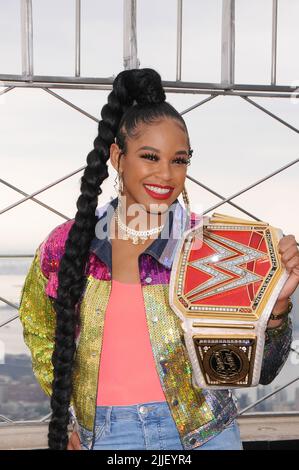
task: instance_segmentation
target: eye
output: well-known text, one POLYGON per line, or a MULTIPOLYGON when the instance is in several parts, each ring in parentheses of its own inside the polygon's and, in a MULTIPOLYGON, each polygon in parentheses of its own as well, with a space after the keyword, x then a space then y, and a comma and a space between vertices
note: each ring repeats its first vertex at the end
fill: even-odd
MULTIPOLYGON (((141 155, 141 159, 142 158, 148 159, 154 161, 152 160, 157 160, 159 158, 156 154, 152 154, 148 153, 149 154, 145 154, 141 155)), ((183 164, 188 165, 190 162, 190 158, 186 159, 182 158, 177 158, 173 161, 176 162, 180 165, 183 164)))
POLYGON ((178 158, 174 161, 179 162, 179 164, 183 164, 188 165, 190 163, 189 160, 190 159, 178 158))
POLYGON ((148 153, 149 154, 145 154, 141 155, 141 158, 150 159, 152 160, 153 158, 156 159, 158 158, 157 155, 148 153))

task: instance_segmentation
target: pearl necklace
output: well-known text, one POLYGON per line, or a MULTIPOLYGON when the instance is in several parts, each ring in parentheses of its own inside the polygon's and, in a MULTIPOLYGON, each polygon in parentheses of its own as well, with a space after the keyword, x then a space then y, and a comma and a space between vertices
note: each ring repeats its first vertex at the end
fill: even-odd
POLYGON ((133 240, 133 244, 138 244, 139 242, 139 238, 142 242, 143 245, 146 239, 148 239, 150 235, 157 234, 161 232, 164 226, 164 224, 158 227, 156 227, 152 229, 144 231, 138 231, 130 228, 125 224, 121 221, 119 213, 119 207, 118 205, 115 211, 115 217, 117 224, 120 229, 120 231, 123 235, 123 239, 128 240, 128 239, 132 239, 133 240))

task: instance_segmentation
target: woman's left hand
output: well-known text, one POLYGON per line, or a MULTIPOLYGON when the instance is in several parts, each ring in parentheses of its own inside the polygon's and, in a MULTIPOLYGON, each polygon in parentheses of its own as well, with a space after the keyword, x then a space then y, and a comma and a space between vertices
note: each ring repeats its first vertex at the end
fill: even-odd
POLYGON ((281 260, 282 264, 290 274, 281 291, 277 299, 275 306, 280 305, 285 302, 287 303, 288 298, 293 294, 297 287, 299 283, 299 252, 294 235, 287 235, 280 239, 278 246, 278 250, 281 256, 281 260))

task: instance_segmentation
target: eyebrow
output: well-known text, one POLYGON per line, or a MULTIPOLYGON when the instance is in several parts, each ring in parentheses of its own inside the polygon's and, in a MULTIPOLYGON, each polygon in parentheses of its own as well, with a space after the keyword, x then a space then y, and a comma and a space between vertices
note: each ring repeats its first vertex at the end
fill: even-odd
MULTIPOLYGON (((157 152, 155 153, 160 153, 160 150, 150 146, 142 146, 144 147, 140 147, 137 151, 142 150, 151 150, 157 152)), ((180 150, 176 152, 175 151, 175 155, 184 154, 184 155, 188 155, 188 152, 185 150, 180 150)))

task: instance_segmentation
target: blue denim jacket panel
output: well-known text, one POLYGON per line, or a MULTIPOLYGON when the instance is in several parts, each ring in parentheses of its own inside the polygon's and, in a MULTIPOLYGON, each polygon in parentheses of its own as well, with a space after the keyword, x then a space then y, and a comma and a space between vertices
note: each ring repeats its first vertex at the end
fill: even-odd
MULTIPOLYGON (((152 244, 147 247, 142 254, 150 254, 166 268, 171 269, 177 244, 185 230, 190 227, 190 219, 177 198, 168 209, 169 216, 162 230, 157 237, 153 240, 152 244)), ((112 215, 119 202, 117 197, 96 210, 96 214, 99 218, 96 229, 96 235, 90 246, 90 251, 94 252, 109 268, 111 273, 112 267, 112 248, 110 238, 109 229, 112 215), (100 236, 97 236, 97 231, 100 236)))

